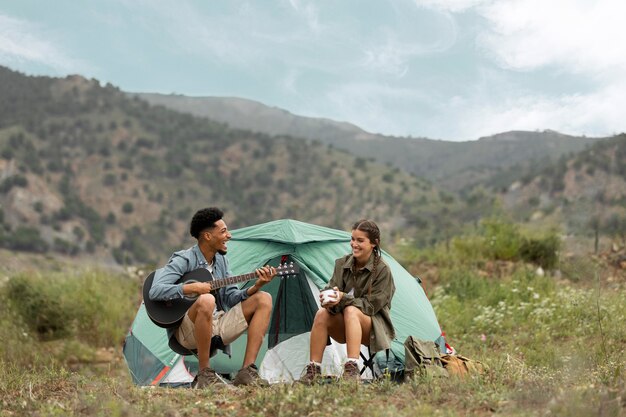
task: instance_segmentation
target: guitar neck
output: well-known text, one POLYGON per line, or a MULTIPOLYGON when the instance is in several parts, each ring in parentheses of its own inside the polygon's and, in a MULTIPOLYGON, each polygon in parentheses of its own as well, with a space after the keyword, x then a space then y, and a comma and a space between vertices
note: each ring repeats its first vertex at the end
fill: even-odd
POLYGON ((242 275, 232 276, 225 278, 221 278, 210 281, 212 290, 215 290, 226 286, 248 281, 254 279, 257 273, 253 272, 245 274, 242 275))
MULTIPOLYGON (((212 289, 214 290, 230 285, 248 281, 257 278, 256 272, 252 272, 246 274, 217 279, 212 280, 211 283, 212 289)), ((293 263, 287 264, 283 264, 275 268, 277 276, 283 277, 287 277, 292 276, 299 273, 299 266, 293 263)))

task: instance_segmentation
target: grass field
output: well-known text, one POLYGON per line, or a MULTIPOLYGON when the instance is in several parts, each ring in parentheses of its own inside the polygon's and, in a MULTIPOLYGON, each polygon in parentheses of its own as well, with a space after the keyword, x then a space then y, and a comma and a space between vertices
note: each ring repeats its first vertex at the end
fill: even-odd
POLYGON ((359 385, 340 383, 311 387, 278 384, 267 388, 240 388, 236 391, 145 388, 133 386, 121 355, 121 342, 137 308, 138 280, 127 275, 88 270, 76 274, 56 273, 51 275, 17 274, 4 278, 0 291, 0 367, 1 416, 241 416, 464 416, 468 415, 545 416, 626 416, 626 372, 624 368, 626 344, 626 271, 613 261, 618 255, 596 256, 587 255, 561 259, 557 270, 542 274, 528 263, 488 259, 481 255, 467 257, 439 248, 406 256, 405 263, 410 270, 426 268, 438 278, 429 287, 429 296, 449 341, 459 353, 487 364, 488 372, 463 379, 419 377, 402 385, 385 380, 359 385))

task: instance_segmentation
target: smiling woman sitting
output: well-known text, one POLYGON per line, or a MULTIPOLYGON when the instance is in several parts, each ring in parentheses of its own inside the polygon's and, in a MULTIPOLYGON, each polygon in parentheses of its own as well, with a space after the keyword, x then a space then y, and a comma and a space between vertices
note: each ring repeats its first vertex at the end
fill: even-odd
POLYGON ((395 289, 391 270, 381 257, 380 246, 380 232, 378 226, 372 220, 360 220, 352 226, 351 246, 352 252, 336 260, 333 275, 328 285, 320 294, 321 309, 316 314, 311 332, 310 351, 310 362, 306 367, 300 379, 302 383, 311 384, 320 379, 322 358, 329 336, 336 341, 347 345, 347 360, 344 366, 342 378, 360 381, 360 374, 357 363, 361 345, 369 346, 372 353, 389 348, 395 334, 390 315, 391 302, 395 289), (324 290, 334 290, 330 297, 324 290))

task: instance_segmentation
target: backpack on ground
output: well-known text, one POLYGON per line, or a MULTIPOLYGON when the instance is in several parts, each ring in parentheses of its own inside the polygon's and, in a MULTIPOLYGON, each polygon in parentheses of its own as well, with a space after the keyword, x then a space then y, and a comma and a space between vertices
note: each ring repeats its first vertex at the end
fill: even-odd
POLYGON ((460 355, 443 355, 440 359, 449 375, 454 375, 463 378, 469 375, 482 375, 487 369, 486 365, 479 361, 476 361, 460 355))
POLYGON ((414 338, 413 336, 409 336, 404 343, 405 353, 405 364, 404 375, 405 381, 418 376, 443 377, 447 377, 448 373, 444 367, 441 359, 441 355, 437 346, 433 341, 426 341, 414 338))

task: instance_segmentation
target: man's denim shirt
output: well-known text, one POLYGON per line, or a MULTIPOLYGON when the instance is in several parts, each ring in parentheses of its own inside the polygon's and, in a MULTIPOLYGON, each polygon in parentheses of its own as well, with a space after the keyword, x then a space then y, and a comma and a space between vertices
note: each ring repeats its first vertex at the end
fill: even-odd
MULTIPOLYGON (((164 267, 156 270, 152 285, 149 294, 150 300, 170 300, 183 298, 182 283, 175 284, 185 273, 201 268, 207 268, 208 263, 199 248, 197 244, 188 249, 175 252, 164 267)), ((235 285, 229 285, 218 290, 218 296, 224 309, 227 310, 244 300, 248 298, 246 289, 241 290, 235 285)), ((231 276, 228 261, 226 257, 217 253, 215 257, 212 274, 215 280, 231 276)))

